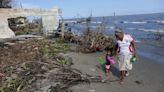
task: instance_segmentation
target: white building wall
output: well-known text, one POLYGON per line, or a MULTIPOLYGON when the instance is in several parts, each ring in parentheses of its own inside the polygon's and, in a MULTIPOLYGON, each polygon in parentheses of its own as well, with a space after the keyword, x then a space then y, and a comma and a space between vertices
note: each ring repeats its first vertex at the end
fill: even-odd
POLYGON ((52 33, 56 30, 57 30, 59 23, 58 18, 57 20, 57 15, 55 16, 56 15, 52 16, 53 15, 49 16, 42 16, 42 22, 43 30, 44 34, 48 35, 48 34, 52 33))

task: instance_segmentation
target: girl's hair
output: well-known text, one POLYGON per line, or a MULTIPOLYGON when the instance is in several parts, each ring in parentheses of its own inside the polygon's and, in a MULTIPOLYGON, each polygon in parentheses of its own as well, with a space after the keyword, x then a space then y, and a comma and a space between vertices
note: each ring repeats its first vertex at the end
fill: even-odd
POLYGON ((111 53, 110 57, 111 56, 115 55, 114 54, 114 50, 115 49, 111 48, 106 50, 108 54, 109 50, 111 53))
POLYGON ((115 47, 111 46, 107 46, 104 50, 107 52, 110 51, 111 53, 110 57, 111 56, 115 55, 115 47))

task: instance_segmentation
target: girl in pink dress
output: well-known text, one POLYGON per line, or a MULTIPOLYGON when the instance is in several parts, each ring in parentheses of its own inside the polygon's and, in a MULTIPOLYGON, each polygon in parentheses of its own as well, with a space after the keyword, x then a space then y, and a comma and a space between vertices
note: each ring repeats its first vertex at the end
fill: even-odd
POLYGON ((109 78, 109 74, 111 65, 115 64, 116 63, 112 56, 112 54, 111 50, 108 50, 106 55, 106 59, 105 68, 106 74, 109 78))

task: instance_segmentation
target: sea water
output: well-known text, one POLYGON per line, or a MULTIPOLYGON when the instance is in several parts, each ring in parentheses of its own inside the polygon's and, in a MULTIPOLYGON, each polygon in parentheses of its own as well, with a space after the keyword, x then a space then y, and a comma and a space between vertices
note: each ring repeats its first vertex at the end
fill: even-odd
MULTIPOLYGON (((102 23, 105 25, 105 35, 112 36, 114 36, 114 31, 115 27, 120 27, 125 31, 123 32, 131 34, 135 39, 136 44, 137 42, 137 50, 138 54, 145 57, 150 59, 155 62, 160 62, 158 63, 164 64, 164 13, 153 13, 155 14, 151 14, 133 15, 123 16, 119 16, 113 17, 115 16, 103 17, 93 17, 91 22, 89 26, 90 26, 92 30, 96 30, 97 24, 98 26, 101 22, 102 23)), ((81 34, 86 28, 86 23, 84 20, 82 23, 78 24, 69 24, 69 25, 75 33, 81 34)))

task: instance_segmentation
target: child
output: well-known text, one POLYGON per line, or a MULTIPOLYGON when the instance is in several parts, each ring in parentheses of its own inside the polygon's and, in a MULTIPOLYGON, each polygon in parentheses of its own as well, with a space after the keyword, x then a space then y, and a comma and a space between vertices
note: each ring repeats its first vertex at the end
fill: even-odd
POLYGON ((115 62, 112 56, 114 56, 112 54, 112 50, 107 50, 106 58, 105 69, 106 74, 109 78, 110 66, 114 64, 115 64, 115 62))

